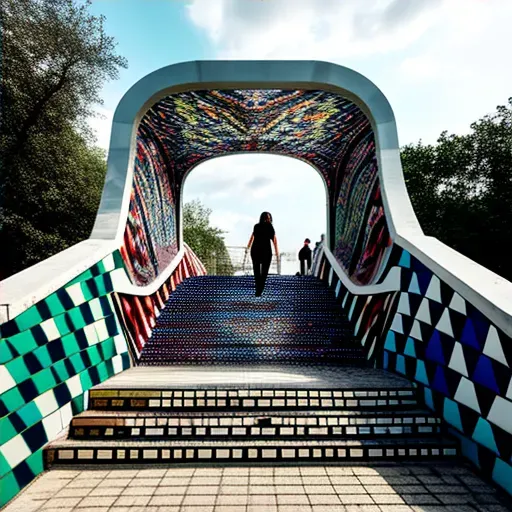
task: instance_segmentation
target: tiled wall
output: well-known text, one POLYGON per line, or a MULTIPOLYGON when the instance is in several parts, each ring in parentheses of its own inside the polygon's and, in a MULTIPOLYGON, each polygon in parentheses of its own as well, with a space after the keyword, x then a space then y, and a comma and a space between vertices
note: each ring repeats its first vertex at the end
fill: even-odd
POLYGON ((0 327, 0 504, 4 504, 43 469, 42 447, 66 427, 73 415, 85 410, 88 389, 128 367, 130 363, 127 346, 113 307, 111 272, 123 265, 118 252, 107 257, 74 279, 57 291, 0 327))
POLYGON ((113 289, 112 272, 124 272, 126 268, 120 253, 116 251, 50 295, 0 327, 0 507, 43 470, 42 448, 49 441, 55 439, 62 430, 68 426, 71 418, 87 408, 88 389, 130 366, 130 356, 136 362, 164 304, 178 285, 189 276, 205 274, 204 265, 186 245, 184 255, 170 276, 156 292, 148 296, 119 295, 113 289))
POLYGON ((417 384, 423 395, 425 403, 450 425, 454 434, 460 438, 463 453, 478 467, 512 495, 512 340, 486 317, 472 304, 458 294, 423 264, 406 251, 395 246, 390 262, 401 269, 401 291, 380 296, 354 296, 343 287, 325 259, 318 265, 317 275, 326 280, 335 288, 358 336, 376 365, 405 376, 417 384))

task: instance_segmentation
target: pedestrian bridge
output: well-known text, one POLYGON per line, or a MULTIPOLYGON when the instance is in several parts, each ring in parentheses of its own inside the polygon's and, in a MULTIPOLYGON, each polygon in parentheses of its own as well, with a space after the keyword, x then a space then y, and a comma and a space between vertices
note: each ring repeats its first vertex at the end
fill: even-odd
MULTIPOLYGON (((423 233, 411 207, 402 173, 395 119, 387 99, 373 83, 355 71, 322 61, 197 61, 167 66, 144 77, 124 95, 114 115, 105 187, 91 238, 1 282, 0 394, 2 505, 48 465, 70 462, 183 462, 185 442, 191 451, 190 462, 207 459, 211 464, 237 457, 291 460, 300 456, 340 461, 361 457, 406 458, 450 456, 458 450, 497 484, 512 494, 512 284, 423 233), (231 298, 219 290, 219 301, 209 308, 215 332, 201 330, 205 268, 182 239, 181 204, 184 181, 195 166, 208 159, 243 152, 274 153, 306 161, 319 173, 325 183, 328 229, 306 287, 278 279, 271 302, 248 305, 244 298, 245 278, 220 288, 237 293, 231 298), (411 417, 442 419, 443 436, 413 442, 400 430, 399 441, 380 438, 367 445, 355 434, 362 448, 351 452, 347 431, 328 432, 336 437, 316 451, 302 439, 300 447, 273 440, 272 449, 261 448, 268 440, 246 438, 230 448, 198 448, 208 441, 158 439, 158 450, 143 448, 131 460, 120 430, 108 450, 100 441, 75 441, 83 409, 151 411, 153 392, 159 408, 169 412, 179 407, 202 410, 212 384, 168 383, 165 375, 174 375, 174 363, 196 368, 210 364, 271 365, 279 360, 281 367, 329 366, 329 378, 319 396, 306 385, 318 377, 314 370, 295 376, 301 390, 271 380, 272 400, 250 398, 247 389, 254 385, 245 372, 237 390, 222 380, 222 397, 233 396, 232 406, 246 412, 278 407, 338 410, 340 418, 368 406, 376 418, 382 405, 396 407, 398 417, 411 407, 416 411, 411 417), (156 377, 145 384, 136 376, 143 365, 158 366, 156 377), (75 417, 69 444, 51 444, 75 417), (234 297, 245 306, 243 319, 233 320, 234 297), (358 393, 383 400, 345 399, 358 393), (179 397, 189 388, 191 402, 185 405, 179 397), (206 360, 196 354, 209 341, 206 360), (364 372, 373 372, 369 391, 364 372), (270 349, 261 332, 273 340, 270 349), (222 352, 212 346, 223 341, 222 352), (140 397, 129 402, 120 396, 140 397), (301 406, 303 392, 309 393, 301 406)), ((226 410, 230 403, 219 395, 212 399, 212 407, 226 410)))

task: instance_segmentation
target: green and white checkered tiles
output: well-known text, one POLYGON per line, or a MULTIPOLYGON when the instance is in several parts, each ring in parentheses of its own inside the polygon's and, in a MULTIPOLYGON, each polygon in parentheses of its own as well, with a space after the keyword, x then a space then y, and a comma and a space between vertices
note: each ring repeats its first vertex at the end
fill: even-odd
POLYGON ((73 415, 82 411, 86 405, 87 391, 93 386, 128 367, 130 363, 127 345, 114 310, 111 295, 113 288, 110 273, 124 266, 120 255, 117 251, 99 262, 61 288, 0 327, 0 507, 43 470, 42 447, 68 425, 73 415))

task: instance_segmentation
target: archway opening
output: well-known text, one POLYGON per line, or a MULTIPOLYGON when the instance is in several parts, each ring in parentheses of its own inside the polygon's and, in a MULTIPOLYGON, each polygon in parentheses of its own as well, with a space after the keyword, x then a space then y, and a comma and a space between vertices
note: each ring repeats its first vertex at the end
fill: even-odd
POLYGON ((298 253, 306 237, 311 239, 311 249, 327 230, 328 198, 324 180, 312 166, 300 160, 280 155, 266 154, 237 154, 212 159, 198 165, 188 176, 182 190, 182 204, 198 201, 211 211, 210 224, 224 232, 225 245, 235 273, 250 273, 250 261, 244 261, 244 249, 261 212, 268 211, 272 213, 281 255, 281 265, 279 270, 274 265, 271 270, 287 275, 293 275, 299 270, 298 253))

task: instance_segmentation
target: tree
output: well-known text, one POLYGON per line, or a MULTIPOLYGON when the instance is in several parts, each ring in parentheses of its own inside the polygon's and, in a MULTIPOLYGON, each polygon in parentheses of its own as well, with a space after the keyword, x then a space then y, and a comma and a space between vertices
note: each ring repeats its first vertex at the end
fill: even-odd
POLYGON ((233 275, 234 271, 233 266, 224 242, 223 231, 217 228, 210 226, 209 219, 212 211, 204 206, 199 200, 195 200, 184 205, 183 210, 183 234, 184 240, 196 254, 206 266, 208 273, 220 275, 233 275))
POLYGON ((91 230, 100 199, 106 167, 103 152, 91 147, 93 136, 86 122, 94 113, 95 106, 102 103, 99 94, 104 82, 118 77, 118 70, 126 66, 126 60, 115 53, 115 41, 106 35, 103 27, 104 19, 89 14, 90 0, 0 0, 2 32, 2 64, 1 75, 2 105, 0 135, 1 186, 0 191, 0 243, 5 249, 0 278, 4 278, 59 251, 88 237, 91 230))
POLYGON ((512 269, 507 251, 503 249, 512 232, 512 97, 506 106, 499 106, 496 112, 472 124, 470 133, 462 136, 452 135, 443 132, 435 145, 418 144, 405 146, 402 150, 401 155, 407 187, 417 216, 426 234, 437 238, 468 257, 506 278, 512 281, 512 269))

